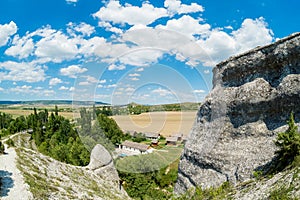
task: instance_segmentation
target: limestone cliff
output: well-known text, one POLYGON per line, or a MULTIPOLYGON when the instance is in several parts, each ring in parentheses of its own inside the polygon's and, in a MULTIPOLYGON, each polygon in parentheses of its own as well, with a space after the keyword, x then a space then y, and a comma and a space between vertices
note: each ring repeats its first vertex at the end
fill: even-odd
POLYGON ((267 46, 257 48, 245 53, 231 58, 217 65, 214 69, 213 88, 198 111, 196 120, 190 134, 180 161, 178 179, 175 188, 175 193, 182 193, 191 187, 198 186, 206 187, 217 186, 226 181, 234 183, 250 179, 253 171, 269 163, 274 156, 275 146, 273 142, 278 132, 283 130, 290 113, 294 111, 296 122, 300 122, 300 33, 296 33, 267 46))

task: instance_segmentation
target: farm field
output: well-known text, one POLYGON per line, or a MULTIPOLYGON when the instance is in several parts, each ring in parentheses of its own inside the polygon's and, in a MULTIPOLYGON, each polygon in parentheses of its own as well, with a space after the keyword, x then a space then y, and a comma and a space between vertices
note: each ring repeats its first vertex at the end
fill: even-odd
POLYGON ((112 117, 117 123, 124 132, 128 131, 147 132, 152 132, 159 133, 164 136, 169 136, 175 133, 182 133, 186 135, 190 132, 196 116, 196 111, 188 111, 186 112, 155 112, 143 113, 139 115, 126 115, 114 116, 112 117))
MULTIPOLYGON (((22 115, 27 116, 34 112, 33 110, 29 110, 15 109, 0 109, 0 113, 1 112, 5 113, 10 114, 15 118, 22 115)), ((75 117, 79 117, 79 113, 67 112, 59 112, 59 115, 61 115, 66 118, 69 119, 73 119, 73 115, 75 115, 75 117)), ((51 113, 50 111, 49 113, 51 113)))

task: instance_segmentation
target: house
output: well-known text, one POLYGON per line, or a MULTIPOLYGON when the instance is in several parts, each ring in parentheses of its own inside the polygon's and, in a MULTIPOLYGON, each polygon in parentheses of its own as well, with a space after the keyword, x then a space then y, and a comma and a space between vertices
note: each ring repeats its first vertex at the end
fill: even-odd
POLYGON ((139 143, 134 142, 126 140, 127 141, 124 141, 120 146, 119 144, 119 149, 125 150, 133 152, 137 154, 146 154, 150 152, 149 150, 150 146, 145 144, 139 143))
POLYGON ((172 137, 177 137, 178 139, 176 140, 181 141, 183 138, 183 134, 181 133, 176 133, 172 134, 172 137))
POLYGON ((159 140, 157 139, 153 139, 151 142, 151 146, 158 146, 159 140))
POLYGON ((167 137, 166 140, 166 145, 177 145, 178 138, 176 137, 172 137, 174 136, 170 137, 167 137))
POLYGON ((147 139, 154 140, 158 140, 160 138, 160 134, 158 133, 144 133, 144 134, 147 139))

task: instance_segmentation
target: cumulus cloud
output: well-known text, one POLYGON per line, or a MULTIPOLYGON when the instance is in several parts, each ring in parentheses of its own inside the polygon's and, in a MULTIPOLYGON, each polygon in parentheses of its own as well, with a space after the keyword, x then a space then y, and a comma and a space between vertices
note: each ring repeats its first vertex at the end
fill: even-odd
POLYGON ((245 51, 249 49, 260 45, 264 45, 269 43, 272 42, 273 38, 273 31, 267 28, 267 24, 264 19, 265 18, 261 17, 257 19, 245 19, 242 24, 240 29, 237 30, 232 32, 233 38, 236 40, 238 51, 241 52, 245 51))
POLYGON ((153 92, 151 93, 158 94, 161 96, 167 96, 172 94, 173 93, 168 90, 162 88, 158 88, 151 91, 153 92))
POLYGON ((108 66, 108 70, 110 71, 117 70, 123 70, 127 68, 123 65, 120 65, 112 64, 108 66))
POLYGON ((101 84, 103 84, 107 82, 106 79, 103 79, 98 82, 101 84))
POLYGON ((34 50, 34 46, 33 39, 26 36, 21 38, 17 35, 16 35, 13 40, 12 43, 13 46, 12 46, 5 51, 5 54, 8 55, 20 58, 20 59, 28 57, 33 51, 34 50))
POLYGON ((196 19, 188 15, 184 15, 178 19, 174 19, 168 20, 166 25, 165 26, 161 25, 159 25, 155 28, 158 28, 175 31, 189 37, 189 38, 193 39, 194 35, 202 35, 202 37, 207 35, 208 34, 209 34, 211 27, 209 24, 205 23, 200 23, 204 20, 200 19, 202 18, 196 19))
POLYGON ((203 12, 204 10, 204 8, 200 5, 196 3, 191 3, 191 5, 181 4, 183 3, 179 0, 165 0, 164 5, 168 10, 169 13, 173 15, 174 14, 181 14, 188 13, 203 12))
POLYGON ((50 60, 48 61, 57 62, 61 62, 64 60, 68 60, 74 58, 78 52, 77 44, 77 40, 68 37, 60 31, 57 31, 48 36, 43 38, 36 43, 36 47, 35 54, 38 57, 47 58, 50 60))
POLYGON ((207 91, 200 89, 199 90, 195 90, 192 92, 197 93, 205 93, 207 91))
POLYGON ((4 88, 0 87, 0 91, 4 91, 4 88))
POLYGON ((21 86, 17 86, 14 88, 10 88, 10 91, 17 93, 20 93, 28 95, 33 95, 43 97, 49 97, 55 95, 55 91, 54 90, 50 90, 46 89, 47 90, 41 90, 38 88, 32 88, 32 86, 28 85, 25 85, 21 86))
POLYGON ((137 73, 134 73, 132 74, 127 75, 130 77, 137 77, 141 76, 141 75, 137 73))
POLYGON ((62 80, 58 78, 52 78, 51 80, 50 78, 49 85, 52 86, 56 85, 63 82, 62 81, 62 80))
POLYGON ((10 37, 16 33, 17 31, 17 24, 16 26, 15 22, 11 21, 9 24, 5 24, 1 25, 0 23, 0 47, 6 45, 10 37))
POLYGON ((71 65, 66 68, 61 68, 60 71, 61 75, 67 76, 71 78, 76 78, 78 74, 79 74, 83 73, 87 71, 87 68, 82 68, 77 65, 71 65))
POLYGON ((31 63, 21 62, 8 61, 0 63, 0 69, 2 69, 0 73, 0 80, 19 81, 29 82, 30 83, 44 81, 46 77, 45 72, 45 66, 37 65, 31 63))
POLYGON ((75 32, 82 34, 84 36, 89 36, 95 32, 95 27, 92 26, 86 23, 82 22, 79 24, 78 25, 74 23, 70 22, 69 24, 68 22, 68 32, 72 35, 76 36, 75 32))
POLYGON ((125 4, 125 6, 121 5, 119 1, 113 0, 112 0, 108 2, 106 6, 102 7, 99 11, 93 14, 93 16, 97 18, 101 21, 107 22, 111 22, 115 24, 123 24, 128 23, 126 24, 133 25, 140 24, 147 25, 162 17, 167 16, 167 10, 164 8, 157 8, 155 7, 151 4, 147 2, 144 2, 141 7, 135 6, 129 4, 125 4))
POLYGON ((69 90, 69 88, 64 86, 62 86, 58 89, 61 90, 69 90))

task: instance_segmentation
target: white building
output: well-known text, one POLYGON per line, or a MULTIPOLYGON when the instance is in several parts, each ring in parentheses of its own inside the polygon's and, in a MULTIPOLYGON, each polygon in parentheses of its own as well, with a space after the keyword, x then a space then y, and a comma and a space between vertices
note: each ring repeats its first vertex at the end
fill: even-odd
POLYGON ((150 153, 152 152, 149 145, 144 144, 140 143, 138 143, 126 140, 127 141, 124 141, 120 146, 119 144, 119 149, 120 149, 136 153, 137 154, 145 154, 150 153))

